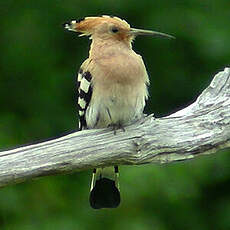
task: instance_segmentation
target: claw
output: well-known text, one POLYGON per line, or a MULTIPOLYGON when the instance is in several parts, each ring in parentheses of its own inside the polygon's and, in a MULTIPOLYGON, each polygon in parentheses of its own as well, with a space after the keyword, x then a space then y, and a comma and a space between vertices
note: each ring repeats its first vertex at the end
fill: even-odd
POLYGON ((119 123, 120 124, 112 124, 108 125, 111 126, 113 131, 114 131, 114 135, 116 135, 118 129, 121 129, 124 133, 125 131, 125 129, 123 125, 119 123))

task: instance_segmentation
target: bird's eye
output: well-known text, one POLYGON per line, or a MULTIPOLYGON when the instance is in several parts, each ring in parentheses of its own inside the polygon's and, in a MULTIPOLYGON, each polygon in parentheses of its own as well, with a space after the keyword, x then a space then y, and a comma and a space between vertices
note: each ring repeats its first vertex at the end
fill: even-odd
POLYGON ((111 28, 111 31, 114 33, 116 33, 120 30, 118 28, 114 26, 114 27, 111 28))

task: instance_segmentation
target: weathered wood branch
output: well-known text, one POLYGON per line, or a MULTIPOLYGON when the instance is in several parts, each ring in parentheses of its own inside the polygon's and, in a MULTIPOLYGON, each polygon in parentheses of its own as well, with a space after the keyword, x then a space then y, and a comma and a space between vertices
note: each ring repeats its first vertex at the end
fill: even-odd
POLYGON ((230 147, 230 68, 225 68, 225 70, 217 74, 211 83, 202 93, 193 104, 184 109, 166 117, 156 119, 151 115, 136 123, 126 127, 126 131, 119 130, 115 136, 110 129, 90 130, 72 133, 63 137, 41 143, 0 152, 0 188, 9 184, 16 183, 32 178, 54 174, 71 172, 75 170, 84 170, 101 166, 133 164, 158 163, 168 163, 177 161, 190 159, 200 155, 214 153, 218 150, 230 147))

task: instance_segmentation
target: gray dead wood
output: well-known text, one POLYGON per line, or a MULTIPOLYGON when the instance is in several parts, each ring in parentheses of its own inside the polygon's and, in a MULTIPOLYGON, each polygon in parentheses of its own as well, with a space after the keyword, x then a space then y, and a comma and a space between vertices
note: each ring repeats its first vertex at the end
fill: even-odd
POLYGON ((28 179, 37 177, 90 169, 101 166, 118 165, 128 165, 152 163, 169 163, 177 161, 186 160, 205 154, 215 153, 220 149, 227 149, 230 145, 230 68, 225 68, 224 72, 219 72, 214 78, 210 85, 206 88, 193 104, 169 116, 156 119, 151 115, 131 125, 126 127, 126 131, 119 130, 115 136, 111 129, 89 130, 73 133, 60 138, 10 150, 0 152, 0 187, 15 183, 19 183, 28 179))

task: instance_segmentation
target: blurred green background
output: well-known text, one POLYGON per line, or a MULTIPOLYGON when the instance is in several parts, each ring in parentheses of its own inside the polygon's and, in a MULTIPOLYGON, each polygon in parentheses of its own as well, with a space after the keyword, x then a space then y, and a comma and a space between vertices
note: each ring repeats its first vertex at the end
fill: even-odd
MULTIPOLYGON (((92 1, 68 0, 37 0, 1 0, 0 5, 0 132, 0 146, 2 150, 59 136, 74 130, 78 123, 77 118, 75 88, 75 74, 81 64, 86 57, 90 43, 87 38, 79 38, 73 33, 64 30, 60 24, 71 19, 104 14, 115 15, 127 20, 134 28, 152 29, 177 36, 176 41, 147 37, 138 37, 134 44, 134 49, 143 56, 151 79, 150 98, 146 108, 147 113, 154 112, 156 117, 165 116, 190 104, 210 82, 215 73, 229 65, 230 57, 230 0, 183 0, 152 0, 133 1, 129 0, 96 0, 92 1)), ((198 230, 209 229, 230 229, 230 155, 227 151, 186 162, 160 166, 156 165, 121 167, 120 179, 122 198, 121 206, 114 210, 92 210, 88 203, 88 195, 91 172, 84 172, 67 175, 45 177, 0 189, 0 230, 53 230, 116 229, 149 230, 194 229, 198 230)))

